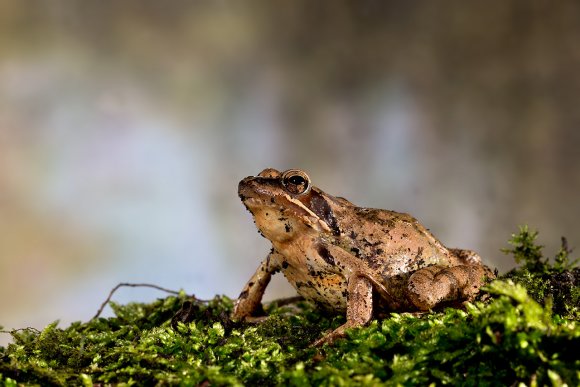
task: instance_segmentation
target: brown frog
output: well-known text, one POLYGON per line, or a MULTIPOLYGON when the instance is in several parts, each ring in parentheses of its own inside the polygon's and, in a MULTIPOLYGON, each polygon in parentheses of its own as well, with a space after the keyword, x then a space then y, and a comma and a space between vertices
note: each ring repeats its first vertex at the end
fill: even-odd
POLYGON ((424 227, 410 215, 387 210, 358 207, 343 198, 331 196, 313 185, 306 172, 296 169, 280 172, 274 169, 266 169, 257 176, 244 178, 239 184, 238 193, 243 203, 252 214, 259 232, 272 243, 273 248, 247 283, 236 301, 232 317, 239 320, 250 317, 258 307, 272 274, 281 271, 300 295, 326 308, 346 313, 347 322, 315 343, 319 345, 343 336, 346 329, 366 324, 372 318, 373 308, 377 311, 426 311, 442 305, 456 306, 473 299, 486 280, 495 276, 474 251, 446 248, 424 227))

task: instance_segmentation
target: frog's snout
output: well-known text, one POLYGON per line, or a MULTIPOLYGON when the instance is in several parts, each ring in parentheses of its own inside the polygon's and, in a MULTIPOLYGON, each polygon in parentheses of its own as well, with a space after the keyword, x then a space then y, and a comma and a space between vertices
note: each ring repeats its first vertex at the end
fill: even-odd
POLYGON ((243 202, 246 198, 250 196, 253 190, 251 187, 251 182, 253 178, 252 176, 248 176, 240 181, 238 187, 238 195, 243 202))
POLYGON ((238 189, 239 190, 244 186, 249 185, 247 184, 255 178, 253 176, 249 176, 247 177, 246 177, 239 182, 238 189))

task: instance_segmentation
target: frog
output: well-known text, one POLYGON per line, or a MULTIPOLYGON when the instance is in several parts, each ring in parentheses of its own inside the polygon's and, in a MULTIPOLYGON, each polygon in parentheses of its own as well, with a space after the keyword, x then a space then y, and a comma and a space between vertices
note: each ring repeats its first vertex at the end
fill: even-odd
POLYGON ((314 185, 306 172, 299 169, 278 170, 267 168, 255 176, 249 176, 239 181, 238 194, 245 207, 251 213, 260 234, 271 242, 272 248, 243 288, 235 302, 231 317, 235 321, 250 321, 261 307, 261 300, 273 274, 281 272, 301 296, 327 310, 346 314, 346 322, 316 341, 313 345, 331 344, 336 340, 345 336, 348 329, 366 325, 376 314, 395 312, 425 313, 440 307, 460 307, 475 298, 484 284, 495 277, 495 273, 483 263, 480 256, 472 250, 445 247, 430 231, 409 214, 381 209, 359 207, 342 197, 330 195, 314 185))

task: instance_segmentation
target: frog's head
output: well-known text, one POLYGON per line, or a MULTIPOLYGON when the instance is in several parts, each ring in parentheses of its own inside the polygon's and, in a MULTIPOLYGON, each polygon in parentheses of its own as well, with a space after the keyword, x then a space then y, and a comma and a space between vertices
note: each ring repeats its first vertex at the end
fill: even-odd
POLYGON ((299 233, 310 232, 321 233, 338 236, 340 232, 333 209, 350 204, 347 200, 334 197, 313 186, 309 177, 304 171, 297 169, 292 169, 281 172, 269 167, 256 176, 250 176, 244 179, 239 183, 238 192, 240 198, 249 211, 253 214, 257 227, 266 238, 272 241, 282 241, 290 239, 299 233))

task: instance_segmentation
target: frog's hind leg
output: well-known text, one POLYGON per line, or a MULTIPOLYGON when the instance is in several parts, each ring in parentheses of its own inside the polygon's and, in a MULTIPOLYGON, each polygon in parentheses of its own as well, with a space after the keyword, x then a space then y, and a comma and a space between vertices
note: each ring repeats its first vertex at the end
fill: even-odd
POLYGON ((455 248, 448 249, 450 253, 459 259, 462 264, 469 265, 474 265, 481 264, 481 257, 475 252, 471 250, 455 248))
POLYGON ((418 309, 423 311, 431 309, 443 302, 450 301, 468 301, 472 300, 491 273, 487 267, 480 265, 462 265, 450 267, 445 267, 434 265, 419 270, 412 274, 409 280, 407 291, 407 296, 418 309))

